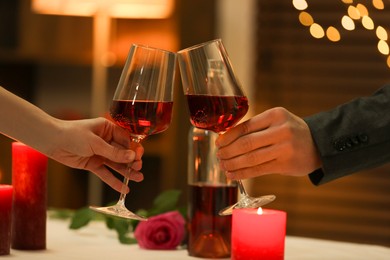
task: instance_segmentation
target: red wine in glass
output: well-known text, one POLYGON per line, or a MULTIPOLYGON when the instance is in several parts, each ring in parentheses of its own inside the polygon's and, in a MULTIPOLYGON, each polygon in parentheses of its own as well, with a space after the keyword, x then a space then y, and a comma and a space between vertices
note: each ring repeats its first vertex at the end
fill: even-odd
POLYGON ((219 96, 205 95, 187 94, 186 96, 190 114, 191 123, 196 127, 213 131, 213 132, 220 133, 225 131, 236 124, 241 119, 244 117, 248 110, 248 99, 244 96, 219 96))
POLYGON ((163 102, 149 101, 137 100, 133 101, 129 100, 113 100, 110 111, 110 114, 113 120, 120 126, 128 130, 132 134, 139 136, 147 136, 165 131, 168 127, 171 121, 173 102, 163 102))
POLYGON ((232 216, 219 216, 219 210, 235 203, 237 199, 237 186, 209 186, 202 184, 189 185, 189 196, 190 200, 188 212, 189 222, 188 221, 189 233, 189 238, 188 249, 189 255, 210 258, 230 257, 231 237, 231 220, 232 216))

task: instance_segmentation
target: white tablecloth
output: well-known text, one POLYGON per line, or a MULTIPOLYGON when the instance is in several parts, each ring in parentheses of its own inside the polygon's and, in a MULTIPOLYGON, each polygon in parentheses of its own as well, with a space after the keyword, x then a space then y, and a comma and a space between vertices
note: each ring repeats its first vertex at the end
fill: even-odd
MULTIPOLYGON (((54 259, 74 260, 91 259, 120 260, 124 259, 129 260, 137 259, 148 260, 170 260, 201 259, 188 256, 186 250, 161 251, 149 250, 142 250, 136 245, 124 245, 119 243, 115 232, 107 229, 103 223, 96 222, 90 223, 87 227, 77 230, 72 230, 68 229, 69 222, 58 220, 49 220, 47 227, 47 250, 37 251, 31 251, 11 250, 11 254, 2 258, 37 260, 54 259)), ((386 247, 371 245, 348 243, 333 241, 287 236, 286 240, 285 255, 285 260, 325 260, 329 259, 334 260, 373 260, 390 259, 390 248, 386 247)))

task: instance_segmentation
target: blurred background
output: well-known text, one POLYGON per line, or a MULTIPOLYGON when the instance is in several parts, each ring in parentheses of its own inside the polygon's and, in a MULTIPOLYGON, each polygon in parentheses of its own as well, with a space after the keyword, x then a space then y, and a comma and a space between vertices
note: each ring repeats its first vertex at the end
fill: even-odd
MULTIPOLYGON (((370 94, 390 80, 389 36, 390 32, 390 0, 273 1, 251 0, 240 1, 230 0, 117 0, 119 7, 104 6, 97 9, 92 0, 76 8, 69 8, 71 3, 84 1, 64 0, 16 0, 12 1, 0 0, 0 85, 33 103, 52 115, 64 119, 78 119, 107 115, 109 103, 115 89, 131 43, 139 43, 174 51, 216 38, 222 38, 238 76, 250 100, 250 110, 247 118, 275 106, 282 106, 302 117, 328 109, 357 97, 370 94)), ((275 194, 278 199, 267 207, 288 211, 287 234, 390 246, 390 164, 381 167, 355 174, 318 187, 312 185, 308 179, 273 175, 244 181, 251 195, 275 194)), ((163 190, 175 188, 183 191, 182 204, 186 203, 188 114, 184 102, 179 73, 177 73, 173 122, 165 133, 150 137, 144 142, 145 154, 143 160, 145 181, 132 185, 126 204, 133 209, 150 207, 154 197, 163 190)), ((77 209, 92 203, 103 204, 116 200, 119 195, 88 172, 72 169, 50 160, 48 174, 48 207, 77 209)), ((0 135, 0 183, 11 183, 11 139, 0 135)))

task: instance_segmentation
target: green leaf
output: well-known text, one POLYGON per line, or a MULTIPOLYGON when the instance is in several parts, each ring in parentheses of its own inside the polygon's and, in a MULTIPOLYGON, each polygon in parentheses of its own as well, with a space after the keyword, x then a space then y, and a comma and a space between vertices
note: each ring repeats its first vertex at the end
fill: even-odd
POLYGON ((120 230, 129 230, 130 220, 124 219, 117 217, 106 216, 106 225, 109 229, 120 230))
POLYGON ((130 237, 125 235, 120 235, 119 238, 120 243, 123 244, 136 244, 137 242, 137 241, 134 237, 130 237))
POLYGON ((130 220, 107 216, 106 219, 106 226, 110 229, 115 230, 117 233, 120 243, 125 244, 132 244, 137 242, 134 238, 128 236, 130 235, 133 229, 133 222, 130 220))
POLYGON ((176 205, 180 197, 181 191, 179 190, 167 190, 159 195, 154 201, 153 203, 153 207, 149 210, 149 216, 152 216, 171 211, 176 209, 176 205))
POLYGON ((179 213, 183 216, 184 219, 187 219, 187 207, 185 206, 180 207, 178 209, 179 213))
POLYGON ((71 222, 69 228, 72 229, 78 229, 82 227, 87 225, 95 216, 95 214, 93 211, 86 207, 87 208, 81 208, 81 209, 76 211, 71 220, 71 222))
POLYGON ((112 229, 116 228, 114 226, 114 218, 109 216, 106 216, 105 220, 106 226, 108 229, 112 229))
POLYGON ((74 210, 66 209, 49 209, 48 213, 50 218, 62 219, 66 219, 71 218, 74 214, 74 210))
MULTIPOLYGON (((146 217, 149 217, 150 216, 148 211, 144 209, 138 209, 135 213, 138 215, 146 217)), ((138 220, 134 220, 138 222, 140 221, 138 220)))

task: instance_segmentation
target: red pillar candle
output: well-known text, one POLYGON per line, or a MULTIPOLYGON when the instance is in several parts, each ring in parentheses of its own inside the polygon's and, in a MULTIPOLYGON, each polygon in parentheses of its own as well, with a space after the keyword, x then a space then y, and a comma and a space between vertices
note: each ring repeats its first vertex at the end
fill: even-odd
POLYGON ((251 260, 253 259, 280 260, 284 259, 284 251, 286 227, 286 212, 268 209, 263 209, 262 214, 258 214, 257 209, 233 209, 232 232, 232 248, 231 252, 232 260, 251 260))
POLYGON ((26 145, 15 141, 12 145, 12 181, 14 190, 12 230, 12 242, 11 247, 14 249, 37 250, 46 248, 46 220, 47 198, 46 191, 47 181, 46 177, 47 173, 47 157, 26 145))
POLYGON ((11 234, 11 229, 12 197, 12 192, 13 190, 11 185, 0 185, 0 255, 6 255, 10 254, 11 234))

